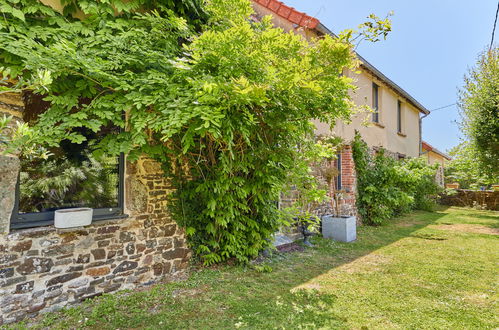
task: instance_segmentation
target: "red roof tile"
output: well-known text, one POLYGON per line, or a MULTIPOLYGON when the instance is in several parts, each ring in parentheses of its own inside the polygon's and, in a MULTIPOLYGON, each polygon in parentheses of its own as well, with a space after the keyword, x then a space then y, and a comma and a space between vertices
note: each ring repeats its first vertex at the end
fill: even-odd
POLYGON ((304 13, 296 10, 292 7, 286 5, 280 1, 276 0, 254 0, 254 1, 267 8, 277 15, 282 17, 297 25, 311 29, 313 29, 319 24, 319 20, 304 13))
POLYGON ((425 150, 432 151, 433 148, 427 143, 423 141, 422 144, 422 148, 425 150))

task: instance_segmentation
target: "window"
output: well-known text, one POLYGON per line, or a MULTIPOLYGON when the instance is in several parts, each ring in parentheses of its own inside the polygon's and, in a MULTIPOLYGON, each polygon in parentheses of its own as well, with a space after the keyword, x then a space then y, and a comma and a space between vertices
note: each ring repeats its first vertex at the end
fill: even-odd
MULTIPOLYGON (((11 221, 11 228, 25 228, 53 224, 55 210, 76 207, 89 207, 94 209, 94 221, 122 215, 123 211, 123 190, 124 156, 115 157, 103 156, 98 156, 92 153, 98 141, 110 134, 116 133, 119 128, 113 127, 104 127, 96 133, 82 127, 79 132, 88 139, 80 144, 75 144, 67 140, 62 141, 58 147, 51 148, 48 159, 28 159, 21 158, 21 168, 16 193, 16 202, 11 221)), ((26 106, 24 117, 25 121, 35 120, 37 116, 31 107, 26 106)))
POLYGON ((373 83, 372 86, 372 107, 374 111, 372 117, 372 121, 376 123, 379 123, 379 86, 375 83, 373 83))
POLYGON ((341 152, 337 154, 337 160, 336 158, 337 163, 336 165, 338 172, 338 174, 336 178, 336 188, 337 190, 341 190, 342 188, 342 182, 341 169, 342 171, 341 164, 341 152))
POLYGON ((402 133, 402 104, 400 100, 398 100, 397 103, 397 131, 398 133, 402 133))

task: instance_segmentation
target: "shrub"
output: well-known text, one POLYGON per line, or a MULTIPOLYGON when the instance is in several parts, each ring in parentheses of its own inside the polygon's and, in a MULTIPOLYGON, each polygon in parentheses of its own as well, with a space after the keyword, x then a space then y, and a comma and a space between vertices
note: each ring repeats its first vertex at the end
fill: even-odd
POLYGON ((419 158, 397 161, 390 157, 385 156, 384 150, 378 151, 375 155, 371 155, 367 145, 357 133, 352 144, 353 154, 357 175, 357 187, 358 191, 357 204, 358 211, 364 223, 371 225, 379 225, 385 220, 396 215, 415 209, 431 210, 435 203, 435 197, 440 190, 435 181, 436 167, 427 165, 425 161, 419 158))
POLYGON ((423 158, 409 158, 411 159, 404 160, 396 164, 396 168, 400 169, 400 173, 398 177, 400 181, 399 187, 405 191, 413 197, 413 209, 425 210, 429 211, 433 209, 436 204, 436 195, 443 189, 435 182, 435 177, 438 166, 429 166, 423 158))

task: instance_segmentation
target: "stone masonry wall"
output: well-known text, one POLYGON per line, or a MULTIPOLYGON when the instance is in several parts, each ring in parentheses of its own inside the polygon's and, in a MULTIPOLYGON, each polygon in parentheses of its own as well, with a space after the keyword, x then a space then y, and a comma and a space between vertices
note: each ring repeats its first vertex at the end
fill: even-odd
POLYGON ((471 207, 490 210, 499 211, 499 191, 477 191, 473 190, 457 189, 454 194, 448 194, 442 193, 440 196, 440 203, 444 205, 453 206, 471 207))
POLYGON ((11 231, 9 235, 0 236, 0 324, 13 322, 48 311, 52 311, 100 294, 154 283, 163 277, 186 268, 190 252, 187 248, 183 232, 165 211, 165 201, 169 188, 167 181, 163 178, 157 163, 149 160, 142 160, 134 164, 128 164, 126 177, 128 218, 96 222, 89 226, 72 229, 57 229, 51 226, 11 231))
MULTIPOLYGON (((0 143, 0 236, 9 232, 10 222, 10 215, 14 206, 15 196, 15 191, 17 180, 17 174, 19 170, 19 160, 16 156, 10 155, 5 155, 1 154, 3 146, 0 143)), ((11 126, 15 124, 15 120, 19 121, 22 116, 22 112, 25 107, 20 94, 8 93, 0 93, 0 117, 7 116, 13 117, 14 121, 11 122, 11 126)), ((0 135, 8 135, 8 132, 0 132, 0 135)))
POLYGON ((24 103, 21 94, 13 93, 0 93, 0 114, 14 117, 16 119, 20 120, 22 117, 22 113, 24 109, 24 103))
MULTIPOLYGON (((354 164, 351 146, 348 145, 343 147, 340 153, 341 155, 341 188, 338 192, 339 194, 339 211, 340 215, 357 216, 356 204, 356 181, 355 166, 354 164)), ((328 202, 326 207, 322 206, 324 208, 320 210, 320 215, 335 214, 335 210, 332 209, 332 205, 328 202)))
POLYGON ((8 233, 10 225, 10 218, 15 202, 15 193, 17 181, 17 174, 20 167, 19 158, 0 154, 0 236, 8 233))

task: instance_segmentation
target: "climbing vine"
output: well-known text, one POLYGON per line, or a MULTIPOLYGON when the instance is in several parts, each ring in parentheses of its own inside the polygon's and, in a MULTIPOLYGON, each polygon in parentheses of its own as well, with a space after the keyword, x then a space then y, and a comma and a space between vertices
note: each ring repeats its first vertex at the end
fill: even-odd
POLYGON ((12 148, 29 145, 32 141, 44 146, 58 145, 63 140, 82 144, 86 138, 80 133, 83 129, 95 132, 111 125, 120 127, 95 144, 95 156, 125 153, 130 162, 144 155, 159 161, 175 189, 169 205, 171 215, 184 228, 195 253, 208 265, 231 258, 246 262, 269 244, 269 238, 281 224, 275 201, 291 176, 301 173, 308 175, 309 169, 303 156, 313 145, 313 119, 332 124, 338 119, 348 120, 353 108, 348 91, 354 88, 349 78, 341 74, 344 69, 354 69, 357 64, 351 45, 352 30, 336 39, 328 36, 309 42, 299 36, 273 27, 268 17, 256 23, 251 17, 251 2, 244 0, 211 0, 205 6, 201 0, 168 1, 132 0, 97 1, 85 0, 64 1, 60 12, 36 0, 0 0, 4 18, 0 22, 0 64, 5 90, 24 91, 28 107, 37 95, 42 97, 44 106, 30 123, 29 140, 18 139, 11 144, 12 148))

